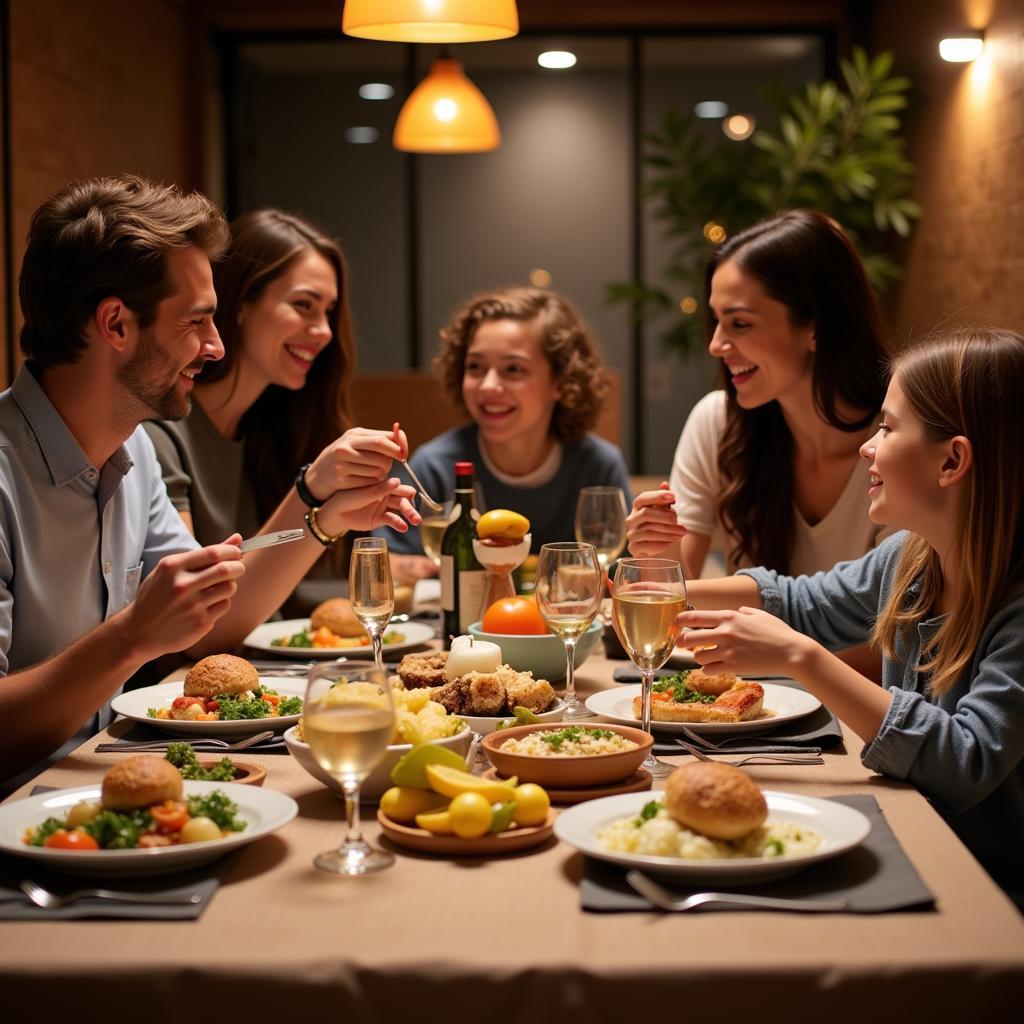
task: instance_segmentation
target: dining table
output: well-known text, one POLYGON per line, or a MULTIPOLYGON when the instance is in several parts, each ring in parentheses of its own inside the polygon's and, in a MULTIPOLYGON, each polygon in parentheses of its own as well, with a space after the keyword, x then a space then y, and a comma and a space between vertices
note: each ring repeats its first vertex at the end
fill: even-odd
MULTIPOLYGON (((824 764, 750 765, 746 770, 762 789, 819 797, 867 794, 874 797, 888 825, 935 901, 932 908, 868 914, 733 911, 713 913, 591 912, 581 908, 582 855, 553 836, 537 848, 493 858, 440 856, 393 847, 395 866, 372 876, 345 878, 317 871, 312 858, 343 838, 343 803, 287 754, 245 754, 267 770, 264 786, 292 796, 300 809, 290 824, 235 853, 214 897, 198 921, 40 920, 0 923, 0 1000, 14 1022, 68 1011, 76 1021, 122 1017, 140 1021, 337 1019, 348 1024, 383 1021, 765 1021, 1010 1020, 1024 1004, 1024 919, 929 803, 911 785, 874 774, 860 763, 861 741, 844 725, 842 745, 823 751, 824 764)), ((26 796, 34 786, 69 787, 93 783, 125 754, 95 752, 104 731, 10 797, 26 796)), ((608 660, 599 647, 575 674, 581 697, 616 686, 612 672, 624 662, 608 660)), ((363 828, 371 843, 383 842, 373 806, 363 806, 363 828)), ((671 763, 692 761, 683 751, 671 763)))

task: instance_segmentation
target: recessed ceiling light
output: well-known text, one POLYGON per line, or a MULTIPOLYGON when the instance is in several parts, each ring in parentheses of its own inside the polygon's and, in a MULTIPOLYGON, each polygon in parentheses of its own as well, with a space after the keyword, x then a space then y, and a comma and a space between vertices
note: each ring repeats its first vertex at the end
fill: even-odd
POLYGON ((369 126, 353 126, 346 129, 344 133, 344 137, 347 142, 354 144, 370 144, 376 142, 379 136, 379 132, 376 128, 369 126))
POLYGON ((386 100, 391 98, 394 94, 394 88, 390 85, 386 83, 380 83, 372 82, 361 85, 358 91, 361 98, 368 100, 386 100))
POLYGON ((978 58, 984 50, 984 40, 982 32, 973 30, 963 30, 941 40, 939 44, 939 52, 942 59, 948 62, 969 62, 978 58))
POLYGON ((705 119, 717 119, 725 117, 729 113, 729 108, 727 104, 721 101, 710 100, 697 103, 694 108, 694 112, 697 117, 705 119))
POLYGON ((544 51, 538 56, 537 61, 540 66, 547 69, 565 69, 573 67, 577 62, 576 56, 573 52, 558 50, 544 51))

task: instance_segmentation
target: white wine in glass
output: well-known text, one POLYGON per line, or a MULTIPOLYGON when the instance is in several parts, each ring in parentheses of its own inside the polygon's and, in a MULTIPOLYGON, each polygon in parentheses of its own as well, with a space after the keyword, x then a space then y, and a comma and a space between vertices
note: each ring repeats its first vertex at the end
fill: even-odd
MULTIPOLYGON (((642 674, 641 725, 645 732, 651 733, 651 699, 654 672, 663 665, 671 654, 680 631, 675 617, 687 608, 686 585, 680 564, 674 560, 655 558, 622 559, 617 567, 613 589, 613 617, 616 629, 626 651, 642 674)), ((656 778, 669 775, 673 768, 658 760, 651 751, 642 766, 656 778)))
POLYGON ((627 510, 623 490, 617 487, 596 486, 582 488, 579 495, 575 516, 575 534, 577 542, 590 544, 594 546, 601 569, 606 572, 609 565, 622 554, 627 540, 626 525, 627 510))
POLYGON ((394 612, 394 590, 386 541, 381 538, 358 538, 354 544, 351 557, 349 580, 350 599, 353 613, 370 635, 377 671, 383 671, 382 638, 384 631, 394 612))
POLYGON ((451 518, 452 503, 449 499, 445 504, 443 513, 424 515, 419 528, 422 546, 426 555, 439 567, 441 563, 440 547, 442 538, 451 518))
POLYGON ((315 867, 338 874, 361 875, 392 866, 394 858, 391 854, 371 847, 363 840, 359 818, 359 789, 362 782, 385 754, 393 734, 395 715, 390 683, 376 667, 352 662, 328 662, 314 667, 309 674, 302 720, 302 734, 318 764, 341 785, 345 800, 347 829, 345 839, 339 848, 319 854, 314 860, 315 867))
POLYGON ((535 592, 539 609, 548 628, 562 640, 566 650, 567 663, 566 686, 563 699, 565 704, 564 719, 591 717, 591 713, 581 706, 575 694, 574 675, 575 644, 593 621, 599 609, 604 590, 604 578, 593 545, 569 542, 542 545, 538 558, 535 592))

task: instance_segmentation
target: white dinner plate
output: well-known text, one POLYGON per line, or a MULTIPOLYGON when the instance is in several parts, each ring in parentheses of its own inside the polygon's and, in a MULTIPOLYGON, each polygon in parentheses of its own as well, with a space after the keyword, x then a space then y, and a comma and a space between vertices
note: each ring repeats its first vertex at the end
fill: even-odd
MULTIPOLYGON (((180 681, 160 684, 121 693, 111 701, 113 711, 128 719, 146 724, 173 734, 195 738, 211 736, 227 736, 242 737, 267 730, 280 731, 296 724, 301 719, 301 714, 262 718, 226 721, 189 721, 152 718, 148 716, 148 708, 169 708, 174 699, 183 695, 183 683, 180 681)), ((284 696, 304 696, 307 681, 301 677, 277 677, 270 675, 260 675, 260 685, 284 696)))
MULTIPOLYGON (((652 721, 652 730, 659 732, 681 734, 685 728, 698 733, 714 733, 727 734, 749 732, 764 732, 786 722, 811 714, 821 706, 821 702, 805 689, 762 681, 764 692, 763 708, 770 713, 761 718, 738 722, 690 723, 652 721)), ((636 726, 638 721, 632 710, 633 698, 641 695, 641 683, 596 692, 586 699, 586 707, 596 714, 620 724, 636 726)))
POLYGON ((193 867, 216 859, 235 849, 279 829, 295 817, 298 807, 292 798, 277 791, 254 786, 220 782, 184 781, 184 795, 204 795, 220 789, 238 806, 238 816, 247 822, 246 829, 217 840, 148 849, 83 851, 58 850, 26 845, 23 841, 25 829, 37 826, 50 816, 63 817, 72 806, 82 800, 100 801, 101 784, 51 791, 0 805, 0 850, 37 861, 54 870, 82 875, 135 876, 167 873, 193 867))
POLYGON ((616 819, 637 815, 646 803, 663 795, 640 792, 607 797, 579 804, 562 811, 555 824, 555 833, 558 838, 589 856, 653 874, 691 880, 699 884, 724 882, 738 885, 777 877, 794 872, 813 863, 834 857, 861 844, 871 831, 870 820, 859 811, 834 801, 765 790, 769 822, 787 822, 814 829, 821 835, 821 844, 812 852, 774 858, 690 859, 646 855, 607 850, 597 842, 597 832, 616 819))
MULTIPOLYGON (((372 645, 363 645, 347 647, 323 647, 315 648, 274 646, 272 640, 294 635, 309 627, 310 619, 294 619, 267 622, 259 626, 248 635, 244 642, 246 646, 268 653, 291 658, 373 657, 372 645)), ((424 644, 434 638, 434 630, 430 625, 414 622, 399 622, 386 628, 385 633, 394 631, 402 634, 406 638, 401 643, 383 644, 383 655, 385 660, 389 659, 391 653, 401 651, 424 644)))

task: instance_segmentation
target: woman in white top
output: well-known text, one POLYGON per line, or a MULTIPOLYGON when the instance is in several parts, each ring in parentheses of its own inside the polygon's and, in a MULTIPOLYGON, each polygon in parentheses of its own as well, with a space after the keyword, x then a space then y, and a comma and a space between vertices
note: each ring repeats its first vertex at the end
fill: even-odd
POLYGON ((706 273, 711 354, 722 360, 724 389, 705 396, 690 414, 676 452, 670 482, 636 497, 628 522, 628 546, 634 557, 665 555, 679 558, 692 576, 698 573, 713 542, 724 553, 729 571, 742 566, 764 566, 789 575, 812 573, 864 554, 878 543, 882 531, 867 518, 867 471, 857 452, 874 431, 885 389, 888 352, 877 307, 858 255, 838 224, 813 210, 783 212, 734 236, 713 254, 706 273))

